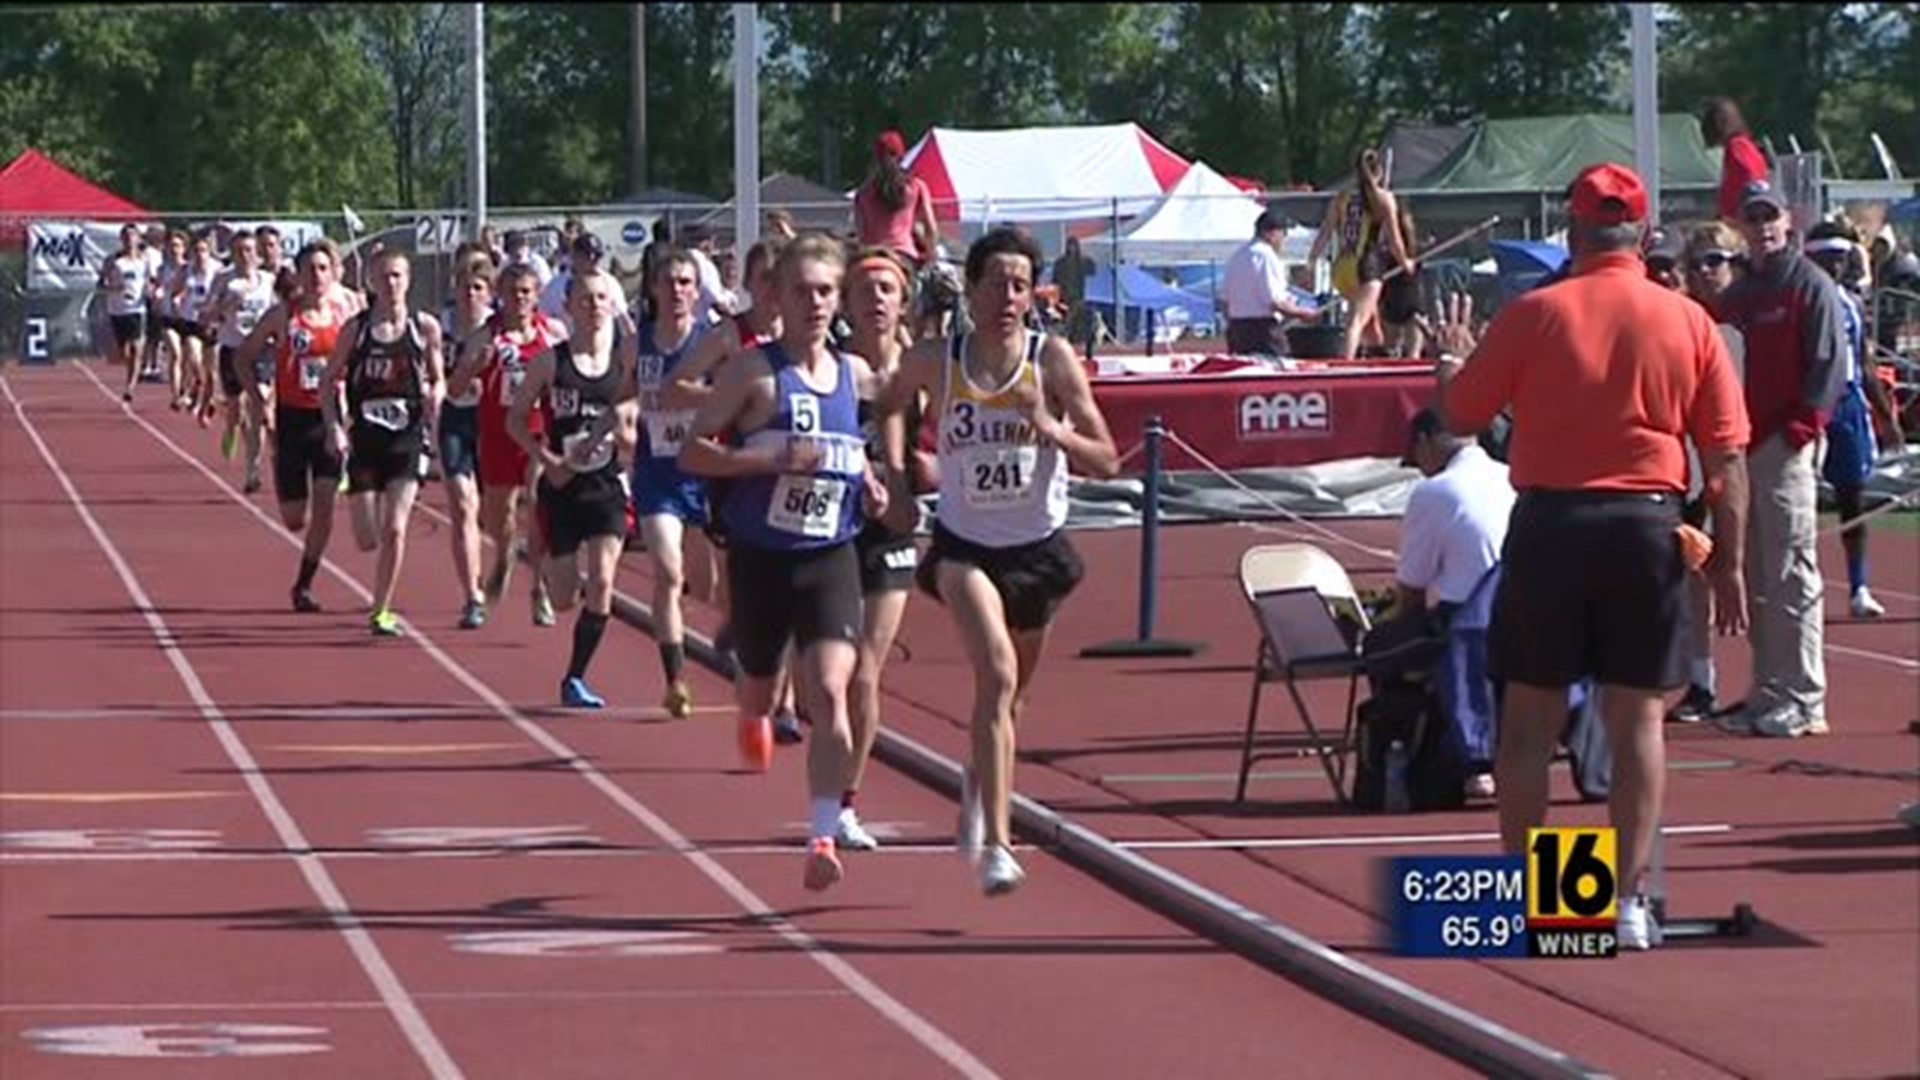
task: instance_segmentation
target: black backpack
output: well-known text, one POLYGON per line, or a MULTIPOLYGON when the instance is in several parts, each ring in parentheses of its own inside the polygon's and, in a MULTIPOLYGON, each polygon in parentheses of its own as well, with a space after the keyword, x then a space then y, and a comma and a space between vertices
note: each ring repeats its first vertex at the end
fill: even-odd
POLYGON ((1407 782, 1409 809, 1418 811, 1464 807, 1468 762, 1458 753, 1458 741, 1445 738, 1445 718, 1436 696, 1418 682, 1395 681, 1386 684, 1359 707, 1357 721, 1357 759, 1354 768, 1352 802, 1359 809, 1381 811, 1386 808, 1387 767, 1390 748, 1397 740, 1407 749, 1407 782))

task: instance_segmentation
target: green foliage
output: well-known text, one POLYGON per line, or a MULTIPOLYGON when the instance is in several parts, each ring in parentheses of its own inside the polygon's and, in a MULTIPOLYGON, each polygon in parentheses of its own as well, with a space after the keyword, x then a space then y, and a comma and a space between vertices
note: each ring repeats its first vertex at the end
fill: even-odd
MULTIPOLYGON (((915 137, 931 125, 993 127, 1136 120, 1180 153, 1280 186, 1342 179, 1355 149, 1397 120, 1434 122, 1624 108, 1627 15, 1624 4, 1187 4, 763 4, 763 172, 788 171, 849 187, 865 172, 872 135, 890 126, 915 137)), ((0 159, 33 145, 138 201, 166 209, 330 210, 342 203, 425 207, 459 200, 464 168, 464 17, 457 4, 207 4, 0 8, 0 159)), ((1865 134, 1877 129, 1909 171, 1920 171, 1920 4, 1748 4, 1667 6, 1661 44, 1663 108, 1691 110, 1708 93, 1736 96, 1758 134, 1834 147, 1845 175, 1878 175, 1865 134)), ((495 205, 563 205, 617 200, 632 192, 632 5, 518 3, 487 5, 490 193, 495 205)), ((646 4, 647 184, 723 197, 732 187, 731 8, 723 3, 646 4)))

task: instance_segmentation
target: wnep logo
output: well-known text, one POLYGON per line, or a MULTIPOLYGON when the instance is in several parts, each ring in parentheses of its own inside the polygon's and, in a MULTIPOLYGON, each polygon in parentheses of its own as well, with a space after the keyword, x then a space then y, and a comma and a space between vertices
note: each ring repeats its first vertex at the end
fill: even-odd
POLYGON ((1617 834, 1613 828, 1537 828, 1528 830, 1525 915, 1530 956, 1541 957, 1608 958, 1617 955, 1617 834))
POLYGON ((1328 394, 1318 391, 1289 392, 1281 391, 1268 394, 1249 394, 1240 399, 1237 410, 1239 435, 1243 438, 1319 437, 1332 433, 1331 409, 1328 394))

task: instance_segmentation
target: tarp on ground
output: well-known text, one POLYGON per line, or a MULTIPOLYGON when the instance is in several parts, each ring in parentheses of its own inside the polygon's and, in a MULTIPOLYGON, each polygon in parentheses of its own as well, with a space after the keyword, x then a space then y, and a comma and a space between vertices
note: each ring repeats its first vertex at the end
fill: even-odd
POLYGON ((18 243, 24 236, 27 223, 36 218, 99 219, 120 222, 145 219, 151 214, 146 208, 78 175, 36 149, 28 147, 0 172, 0 244, 18 243))
MULTIPOLYGON (((1159 313, 1164 321, 1167 312, 1180 312, 1173 325, 1184 325, 1210 322, 1214 313, 1212 297, 1183 289, 1167 283, 1148 271, 1136 266, 1122 265, 1119 269, 1120 286, 1128 309, 1149 310, 1159 313)), ((1084 287, 1085 302, 1110 309, 1114 306, 1114 274, 1109 266, 1088 277, 1084 287)))
MULTIPOLYGON (((1473 127, 1472 135, 1425 175, 1407 176, 1396 166, 1399 187, 1407 190, 1506 191, 1563 192, 1582 169, 1605 161, 1634 162, 1634 136, 1631 116, 1586 114, 1483 121, 1473 127)), ((1696 117, 1684 114, 1663 114, 1659 119, 1661 188, 1716 188, 1720 179, 1720 150, 1706 148, 1696 117)))
POLYGON ((1151 207, 1188 172, 1190 163, 1133 122, 1123 124, 997 129, 931 128, 902 159, 909 171, 929 185, 939 220, 969 222, 1040 222, 1118 216, 1128 219, 1151 207))
MULTIPOLYGON (((1117 253, 1124 262, 1152 266, 1165 266, 1226 261, 1253 237, 1254 223, 1266 206, 1262 200, 1246 192, 1204 162, 1196 162, 1155 205, 1121 230, 1117 253)), ((1314 238, 1314 230, 1298 227, 1288 231, 1283 246, 1283 257, 1290 261, 1304 261, 1314 238)), ((1087 254, 1104 259, 1113 258, 1114 236, 1111 230, 1082 242, 1087 254)))

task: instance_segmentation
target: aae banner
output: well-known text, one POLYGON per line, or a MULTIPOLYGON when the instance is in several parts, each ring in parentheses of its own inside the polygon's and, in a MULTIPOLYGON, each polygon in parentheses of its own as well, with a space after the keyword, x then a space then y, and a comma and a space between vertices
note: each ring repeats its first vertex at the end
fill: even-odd
POLYGON ((39 221, 28 224, 28 290, 32 292, 85 292, 95 288, 100 268, 111 253, 119 250, 119 231, 124 222, 39 221))

